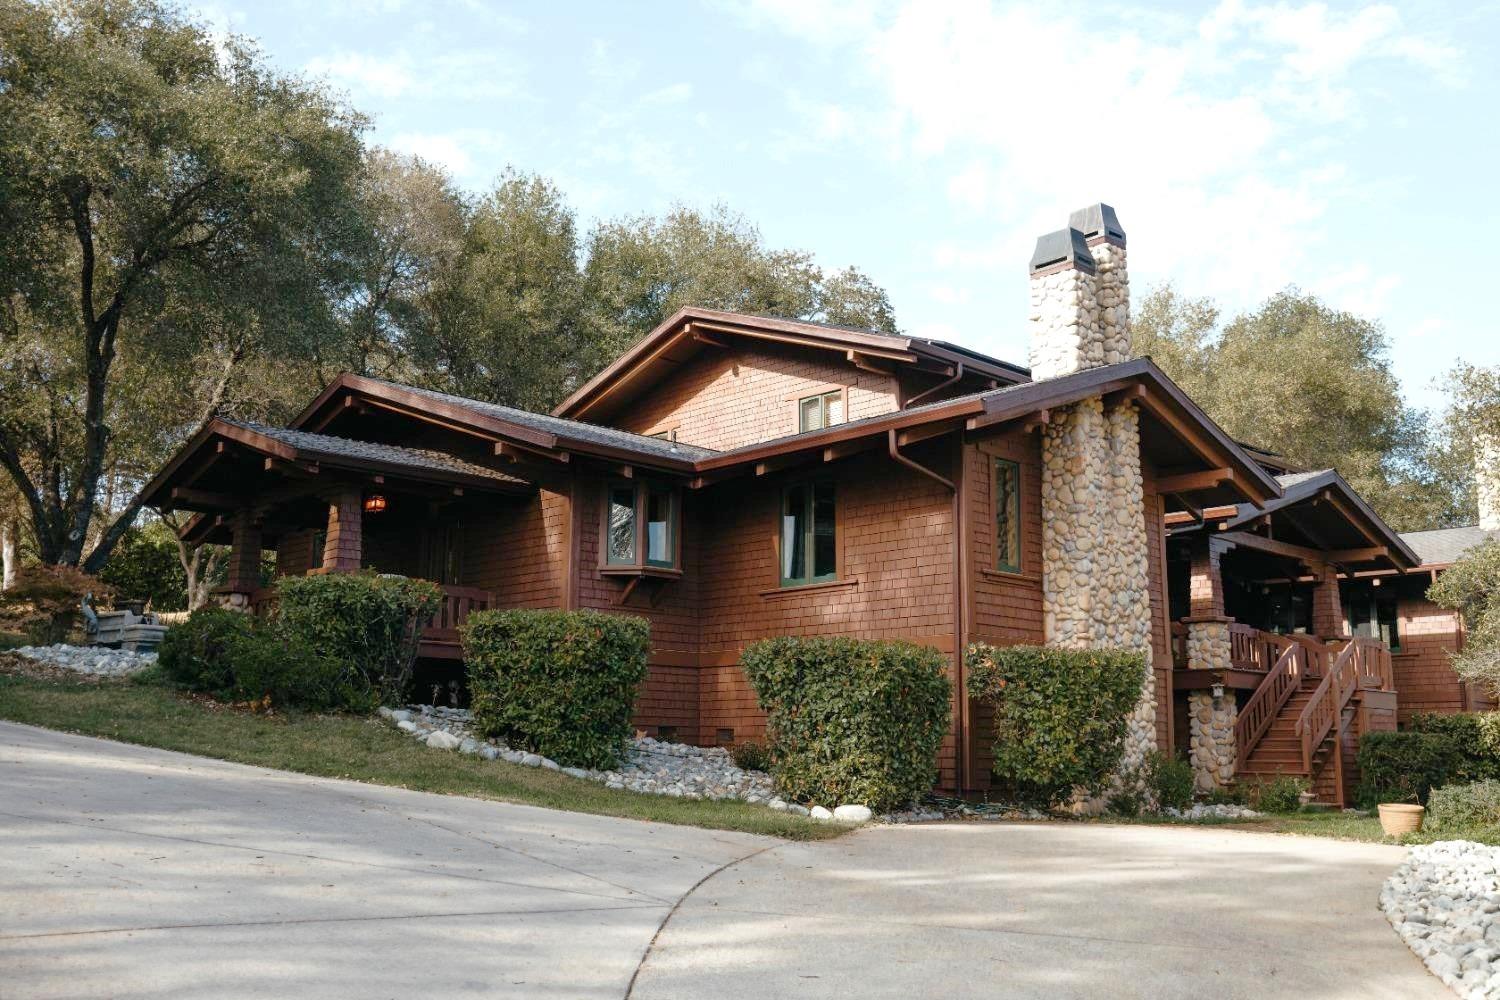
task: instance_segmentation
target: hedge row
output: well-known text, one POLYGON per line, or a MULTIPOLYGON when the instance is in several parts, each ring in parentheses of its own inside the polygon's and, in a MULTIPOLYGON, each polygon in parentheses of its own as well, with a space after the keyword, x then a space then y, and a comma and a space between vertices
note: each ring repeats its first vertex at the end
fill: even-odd
POLYGON ((826 805, 862 804, 878 811, 906 806, 931 789, 937 778, 936 755, 949 726, 951 698, 945 657, 935 649, 898 641, 781 637, 756 642, 745 649, 741 662, 767 718, 767 739, 772 771, 779 794, 794 801, 826 805))
POLYGON ((1383 802, 1427 802, 1432 789, 1500 777, 1500 713, 1446 715, 1415 714, 1410 729, 1397 732, 1373 732, 1362 737, 1357 758, 1361 779, 1356 798, 1367 807, 1383 802))

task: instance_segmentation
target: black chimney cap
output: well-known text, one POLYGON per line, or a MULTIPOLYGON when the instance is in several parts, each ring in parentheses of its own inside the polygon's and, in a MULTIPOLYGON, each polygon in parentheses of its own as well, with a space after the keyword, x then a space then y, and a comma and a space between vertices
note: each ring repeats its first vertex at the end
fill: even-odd
POLYGON ((1096 263, 1087 246, 1085 235, 1076 228, 1068 228, 1046 234, 1038 238, 1035 250, 1030 263, 1030 272, 1033 273, 1059 264, 1070 263, 1078 269, 1091 274, 1096 272, 1096 263))
POLYGON ((1069 223, 1071 227, 1080 231, 1087 238, 1102 236, 1124 243, 1126 235, 1118 220, 1115 210, 1109 204, 1097 203, 1071 213, 1069 223))

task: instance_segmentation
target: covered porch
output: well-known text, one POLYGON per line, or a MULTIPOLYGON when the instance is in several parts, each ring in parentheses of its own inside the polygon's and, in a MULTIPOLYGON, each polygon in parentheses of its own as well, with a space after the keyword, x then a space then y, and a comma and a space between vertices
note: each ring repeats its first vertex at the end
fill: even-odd
POLYGON ((149 486, 151 502, 161 510, 181 509, 197 512, 184 531, 185 540, 229 545, 228 578, 214 593, 223 606, 261 615, 273 609, 276 597, 269 576, 339 573, 367 570, 433 580, 443 588, 444 604, 424 630, 419 657, 452 660, 461 657, 457 631, 470 613, 496 606, 492 590, 471 585, 476 567, 466 566, 465 524, 488 523, 536 492, 532 485, 506 473, 443 453, 215 419, 149 486))
POLYGON ((1308 780, 1320 800, 1342 805, 1350 798, 1354 782, 1353 756, 1363 732, 1395 727, 1396 697, 1390 645, 1395 633, 1373 610, 1381 574, 1400 574, 1417 566, 1417 558, 1333 471, 1280 475, 1284 496, 1259 510, 1237 506, 1167 515, 1168 586, 1172 617, 1174 717, 1188 721, 1175 732, 1176 745, 1191 759, 1200 790, 1208 791, 1241 780, 1291 775, 1308 780))

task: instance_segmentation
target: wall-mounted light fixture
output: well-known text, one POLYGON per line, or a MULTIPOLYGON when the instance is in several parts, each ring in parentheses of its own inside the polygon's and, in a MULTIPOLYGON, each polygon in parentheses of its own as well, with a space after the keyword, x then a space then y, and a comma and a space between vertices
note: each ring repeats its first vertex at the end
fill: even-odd
POLYGON ((383 512, 387 509, 387 500, 385 496, 380 494, 372 494, 365 497, 363 504, 363 509, 366 513, 375 514, 383 512))
POLYGON ((1225 694, 1225 685, 1222 683, 1214 683, 1211 687, 1211 694, 1215 703, 1221 702, 1225 694))

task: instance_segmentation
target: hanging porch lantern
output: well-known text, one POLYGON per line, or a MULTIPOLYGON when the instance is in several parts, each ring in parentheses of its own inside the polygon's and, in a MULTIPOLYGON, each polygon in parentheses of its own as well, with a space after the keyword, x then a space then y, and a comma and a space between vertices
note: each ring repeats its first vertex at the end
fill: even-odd
POLYGON ((371 494, 366 496, 363 502, 363 509, 365 513, 376 514, 384 512, 387 508, 387 500, 385 496, 381 494, 371 494))

